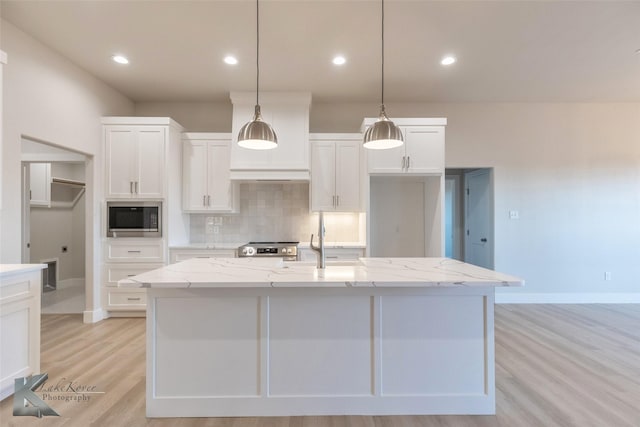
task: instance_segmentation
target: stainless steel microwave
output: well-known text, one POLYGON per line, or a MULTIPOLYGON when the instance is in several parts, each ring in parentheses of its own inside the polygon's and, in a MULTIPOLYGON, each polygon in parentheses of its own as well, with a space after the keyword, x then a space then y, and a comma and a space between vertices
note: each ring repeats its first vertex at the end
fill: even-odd
POLYGON ((107 237, 162 237, 162 217, 161 219, 162 206, 162 202, 123 202, 107 202, 107 237))

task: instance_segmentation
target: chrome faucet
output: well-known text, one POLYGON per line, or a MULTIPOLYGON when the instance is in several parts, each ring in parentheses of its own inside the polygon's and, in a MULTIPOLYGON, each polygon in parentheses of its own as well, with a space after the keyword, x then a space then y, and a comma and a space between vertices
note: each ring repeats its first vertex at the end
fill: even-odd
POLYGON ((315 246, 313 243, 314 234, 311 234, 311 238, 310 245, 311 249, 317 253, 317 269, 325 269, 325 251, 324 244, 325 228, 324 223, 323 212, 319 212, 319 226, 318 230, 319 240, 319 246, 315 246))

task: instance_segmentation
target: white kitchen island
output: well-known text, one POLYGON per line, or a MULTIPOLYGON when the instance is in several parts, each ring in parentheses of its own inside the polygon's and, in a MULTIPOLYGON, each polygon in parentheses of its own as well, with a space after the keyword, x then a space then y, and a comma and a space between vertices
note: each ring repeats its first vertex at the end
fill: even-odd
POLYGON ((119 282, 120 286, 148 288, 147 323, 147 374, 146 405, 148 417, 180 417, 369 414, 495 414, 494 321, 494 287, 524 285, 520 279, 445 258, 365 258, 356 266, 328 266, 324 273, 307 264, 260 258, 209 258, 184 261, 119 282))

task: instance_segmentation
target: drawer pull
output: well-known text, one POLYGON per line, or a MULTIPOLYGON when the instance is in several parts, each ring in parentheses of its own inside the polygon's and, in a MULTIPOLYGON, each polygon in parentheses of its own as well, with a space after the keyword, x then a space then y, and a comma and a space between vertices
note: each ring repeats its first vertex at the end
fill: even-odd
POLYGON ((129 297, 126 299, 129 301, 139 301, 142 299, 139 297, 135 298, 129 297))
POLYGON ((127 277, 131 277, 135 276, 135 274, 128 274, 127 277))
POLYGON ((126 252, 131 253, 141 253, 141 251, 139 250, 129 250, 126 252))

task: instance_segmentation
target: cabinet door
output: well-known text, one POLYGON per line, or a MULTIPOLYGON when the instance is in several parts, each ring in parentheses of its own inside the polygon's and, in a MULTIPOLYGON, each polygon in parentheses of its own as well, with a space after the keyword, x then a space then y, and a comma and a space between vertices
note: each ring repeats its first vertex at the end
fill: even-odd
POLYGON ((313 142, 311 150, 312 163, 311 178, 311 211, 333 211, 335 208, 335 179, 336 175, 335 164, 335 160, 336 144, 332 142, 313 142))
POLYGON ((406 169, 408 173, 444 173, 444 128, 437 126, 416 126, 403 129, 405 141, 408 164, 406 169))
MULTIPOLYGON (((405 155, 405 143, 403 145, 392 149, 376 150, 366 149, 368 161, 368 169, 369 173, 404 173, 403 164, 403 158, 405 155)), ((406 134, 405 136, 405 142, 406 140, 406 134)))
POLYGON ((137 160, 136 177, 134 187, 135 197, 140 198, 164 198, 165 149, 166 145, 166 128, 157 126, 144 126, 137 129, 137 147, 138 151, 137 160))
POLYGON ((207 149, 207 141, 183 141, 183 210, 188 211, 200 211, 206 209, 207 181, 207 164, 208 160, 207 149))
POLYGON ((231 211, 233 207, 233 193, 229 167, 231 148, 231 141, 213 141, 207 143, 207 161, 208 167, 207 190, 207 204, 209 210, 218 211, 231 211))
POLYGON ((336 144, 335 168, 336 194, 336 211, 357 211, 361 210, 360 195, 360 141, 341 141, 336 144))
POLYGON ((106 161, 106 169, 107 197, 114 198, 132 198, 134 191, 135 173, 137 158, 137 154, 136 127, 132 126, 105 127, 106 161))
POLYGON ((51 207, 51 202, 50 192, 51 186, 51 163, 32 163, 30 166, 30 206, 36 206, 51 207))

